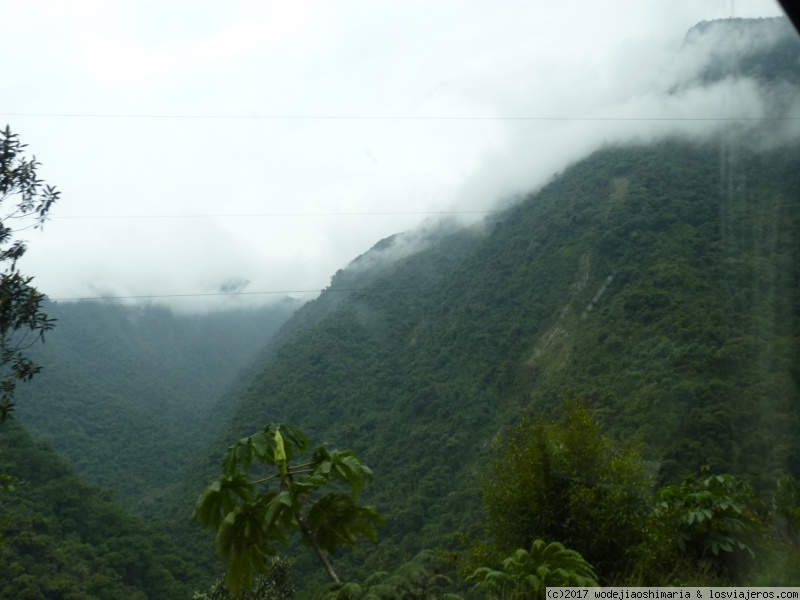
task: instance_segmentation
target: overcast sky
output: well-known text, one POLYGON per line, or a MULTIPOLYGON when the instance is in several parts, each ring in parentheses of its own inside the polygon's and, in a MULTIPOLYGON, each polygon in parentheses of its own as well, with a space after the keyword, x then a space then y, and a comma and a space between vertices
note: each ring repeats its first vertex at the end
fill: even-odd
MULTIPOLYGON (((50 298, 212 293, 237 287, 247 292, 320 290, 332 274, 385 236, 415 227, 436 212, 462 212, 465 220, 497 206, 498 200, 540 185, 555 172, 609 140, 646 139, 671 127, 702 131, 709 123, 594 120, 598 118, 703 117, 749 109, 728 94, 723 107, 719 96, 664 97, 664 93, 687 66, 678 58, 686 31, 700 20, 781 15, 773 0, 548 0, 245 1, 225 0, 75 0, 25 1, 0 0, 2 23, 0 77, 0 125, 9 124, 41 162, 40 176, 63 193, 43 231, 24 232, 30 249, 20 266, 50 298), (513 120, 508 117, 556 117, 563 120, 513 120)), ((230 306, 273 298, 267 294, 223 299, 230 306)), ((190 298, 186 306, 211 306, 208 298, 190 298)))

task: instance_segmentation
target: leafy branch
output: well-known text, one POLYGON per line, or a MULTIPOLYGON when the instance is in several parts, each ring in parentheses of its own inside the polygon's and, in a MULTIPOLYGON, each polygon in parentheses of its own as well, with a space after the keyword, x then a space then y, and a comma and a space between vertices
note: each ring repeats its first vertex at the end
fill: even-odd
POLYGON ((17 270, 17 262, 24 254, 27 248, 23 240, 11 240, 13 234, 23 229, 42 227, 53 204, 58 200, 60 192, 37 178, 37 169, 40 164, 34 157, 29 159, 25 157, 25 146, 7 126, 0 134, 0 207, 9 199, 15 198, 17 203, 10 212, 0 219, 0 263, 7 263, 4 272, 0 273, 0 364, 3 368, 0 378, 0 424, 12 414, 14 405, 11 401, 18 381, 29 381, 41 368, 23 354, 31 344, 44 339, 44 333, 52 328, 55 321, 39 310, 45 296, 30 285, 33 278, 21 275, 17 270), (30 226, 14 229, 7 226, 7 221, 30 217, 33 221, 30 226), (34 333, 33 342, 25 340, 30 333, 34 333))
POLYGON ((287 546, 292 530, 299 530, 305 544, 311 548, 331 579, 336 583, 341 582, 328 558, 340 545, 355 546, 360 536, 377 542, 376 525, 384 525, 384 520, 374 507, 358 504, 360 492, 373 478, 372 472, 352 451, 329 451, 323 445, 314 450, 308 462, 292 465, 291 461, 307 452, 310 445, 308 438, 298 429, 287 425, 269 424, 254 434, 242 439, 230 446, 224 459, 222 476, 210 484, 197 501, 193 517, 202 526, 216 531, 216 551, 228 566, 226 581, 232 591, 252 587, 255 571, 266 575, 270 573, 269 557, 277 554, 275 541, 287 546), (265 477, 251 479, 250 471, 256 463, 278 471, 265 477), (321 489, 331 484, 337 480, 350 488, 349 493, 332 491, 322 494, 321 489), (255 486, 274 481, 278 488, 257 493, 255 486))

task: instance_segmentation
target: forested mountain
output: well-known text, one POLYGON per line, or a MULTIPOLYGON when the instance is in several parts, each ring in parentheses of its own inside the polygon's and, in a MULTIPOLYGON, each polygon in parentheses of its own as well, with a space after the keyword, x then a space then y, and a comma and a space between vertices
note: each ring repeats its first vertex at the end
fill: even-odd
POLYGON ((205 445, 210 431, 216 433, 216 426, 208 421, 207 412, 223 390, 228 387, 300 302, 287 300, 256 309, 183 315, 158 306, 128 306, 91 301, 47 305, 44 310, 57 319, 57 326, 47 334, 45 343, 35 348, 35 358, 46 369, 29 384, 19 385, 17 416, 33 435, 48 439, 56 450, 61 451, 80 475, 101 486, 113 490, 119 502, 137 514, 149 517, 157 508, 157 499, 180 479, 183 469, 205 445))
MULTIPOLYGON (((137 514, 159 518, 187 555, 170 549, 165 537, 160 571, 143 558, 140 567, 110 580, 123 587, 150 572, 154 599, 185 582, 203 580, 185 561, 208 565, 214 541, 190 520, 197 496, 220 471, 227 446, 269 423, 289 423, 330 447, 354 450, 375 473, 375 481, 361 496, 387 517, 376 544, 365 542, 333 560, 347 582, 394 569, 424 548, 446 548, 454 564, 515 551, 519 544, 469 556, 469 538, 483 544, 491 486, 513 479, 503 458, 518 441, 513 432, 533 432, 558 451, 570 432, 602 428, 606 437, 643 453, 641 465, 621 452, 616 477, 652 505, 656 488, 667 489, 662 507, 695 485, 689 475, 706 470, 735 477, 703 480, 752 504, 771 497, 781 476, 800 477, 800 278, 800 137, 795 129, 797 82, 790 65, 800 62, 800 46, 783 19, 699 25, 687 35, 686 47, 733 27, 757 32, 735 54, 713 53, 672 94, 734 78, 757 82, 771 116, 724 123, 711 131, 667 135, 639 143, 610 144, 581 159, 512 206, 468 227, 445 223, 385 239, 336 274, 319 298, 302 306, 272 334, 294 305, 260 313, 179 318, 161 309, 82 304, 52 306, 58 325, 37 357, 46 369, 18 395, 18 419, 37 436, 46 436, 88 479, 115 490, 119 499, 137 514), (557 418, 589 427, 546 429, 557 418)), ((84 587, 107 567, 102 559, 75 558, 77 551, 116 556, 112 532, 81 517, 55 525, 60 503, 34 504, 55 497, 47 482, 66 480, 92 517, 116 511, 101 501, 104 491, 81 484, 60 466, 41 476, 52 455, 15 427, 0 431, 2 471, 28 481, 9 497, 11 529, 2 560, 20 565, 46 553, 53 573, 72 573, 66 565, 87 565, 84 587)), ((601 496, 613 485, 563 467, 600 462, 601 451, 554 466, 550 484, 601 496)), ((663 555, 615 545, 615 555, 593 548, 603 583, 622 581, 613 563, 655 564, 663 555)), ((800 542, 800 492, 787 483, 783 530, 796 558, 800 542)), ((290 545, 295 580, 305 586, 322 580, 313 555, 290 545)), ((650 546, 666 548, 674 532, 657 530, 650 546)), ((762 531, 772 526, 765 511, 752 509, 762 531)), ((711 572, 709 581, 731 581, 731 569, 711 572)), ((780 568, 758 581, 787 583, 780 568)), ((116 515, 122 529, 139 536, 131 520, 116 515)), ((31 583, 9 567, 18 587, 31 583)), ((545 538, 555 528, 523 534, 545 538)))
MULTIPOLYGON (((248 385, 237 388, 242 403, 188 481, 184 503, 216 471, 226 445, 271 421, 299 426, 312 437, 355 450, 379 475, 368 497, 388 518, 378 548, 362 548, 339 561, 349 575, 388 568, 399 556, 412 557, 420 548, 451 544, 457 531, 475 532, 481 511, 478 474, 495 438, 523 413, 540 409, 551 415, 569 395, 586 398, 618 439, 644 439, 650 468, 658 484, 675 483, 704 466, 745 479, 766 492, 783 473, 800 474, 798 343, 800 339, 797 232, 800 228, 800 146, 797 141, 776 142, 778 124, 768 121, 760 128, 736 123, 701 141, 675 137, 652 143, 605 147, 569 168, 538 192, 481 224, 445 235, 414 254, 390 261, 382 269, 362 269, 388 255, 394 240, 385 241, 337 276, 319 299, 306 305, 284 325, 285 332, 248 385)), ((782 69, 757 70, 771 100, 792 96, 782 69)), ((799 45, 782 34, 773 54, 759 45, 745 71, 790 51, 796 63, 799 45)), ((731 75, 718 69, 694 85, 731 75)), ((787 23, 768 21, 765 26, 786 29, 787 23)))
POLYGON ((681 83, 682 87, 699 82, 711 84, 729 77, 742 77, 751 78, 763 85, 772 86, 800 83, 800 73, 797 68, 797 43, 796 34, 790 22, 784 18, 748 19, 733 18, 721 20, 700 22, 688 31, 684 43, 684 52, 700 49, 705 61, 697 76, 681 83))
POLYGON ((0 541, 0 597, 11 599, 71 598, 78 599, 131 600, 189 598, 194 590, 205 584, 207 576, 176 541, 145 526, 110 500, 108 490, 84 483, 45 442, 34 442, 19 424, 12 421, 0 427, 0 469, 5 479, 12 476, 16 480, 13 491, 0 490, 0 515, 4 533, 0 541))
POLYGON ((794 237, 800 226, 798 146, 756 153, 719 140, 702 144, 673 140, 645 146, 605 149, 572 167, 538 193, 488 223, 449 236, 431 248, 392 264, 356 292, 325 292, 341 296, 335 308, 284 342, 242 395, 241 404, 203 464, 202 474, 214 473, 226 445, 269 421, 299 425, 315 438, 354 449, 379 475, 370 498, 389 518, 379 546, 351 559, 370 570, 398 555, 413 555, 419 549, 444 543, 455 532, 474 528, 480 508, 477 469, 494 436, 522 412, 538 406, 553 410, 570 393, 590 398, 611 431, 623 437, 643 435, 660 480, 671 483, 704 465, 745 477, 765 487, 787 470, 800 475, 798 370, 798 282, 792 271, 799 257, 794 237), (727 147, 723 167, 733 186, 720 186, 720 145, 727 147))

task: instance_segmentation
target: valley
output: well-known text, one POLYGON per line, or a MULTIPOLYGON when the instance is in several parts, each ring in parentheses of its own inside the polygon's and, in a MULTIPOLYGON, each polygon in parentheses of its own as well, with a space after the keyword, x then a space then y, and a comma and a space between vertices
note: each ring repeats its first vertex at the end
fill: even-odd
POLYGON ((285 299, 254 308, 184 314, 159 305, 108 301, 44 302, 42 310, 58 321, 30 354, 44 369, 15 391, 13 418, 0 426, 0 597, 21 598, 226 598, 215 583, 244 555, 268 563, 276 553, 274 588, 258 597, 390 597, 418 585, 419 597, 499 597, 488 582, 520 548, 533 557, 554 542, 581 553, 572 582, 611 585, 800 585, 800 242, 800 138, 796 129, 799 41, 785 19, 701 23, 689 32, 686 44, 736 28, 760 41, 732 63, 714 55, 681 85, 698 93, 729 78, 755 84, 772 118, 713 121, 714 130, 604 143, 506 206, 468 224, 447 216, 381 240, 335 273, 314 300, 285 299), (350 588, 331 586, 314 553, 297 538, 274 547, 264 542, 279 503, 296 511, 285 520, 287 530, 304 529, 291 488, 299 482, 349 494, 382 516, 375 542, 362 530, 328 558, 350 588), (302 431, 315 447, 354 452, 371 471, 329 482, 334 463, 324 452, 299 460, 299 437, 287 425, 302 431), (219 536, 198 526, 199 500, 219 493, 219 536), (225 564, 215 556, 215 544, 244 549, 225 564), (259 526, 237 530, 230 524, 253 513, 259 526))

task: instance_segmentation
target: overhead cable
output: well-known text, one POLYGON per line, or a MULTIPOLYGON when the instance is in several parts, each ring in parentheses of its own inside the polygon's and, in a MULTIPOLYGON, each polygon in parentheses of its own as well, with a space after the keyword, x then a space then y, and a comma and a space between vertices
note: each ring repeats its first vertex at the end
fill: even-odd
POLYGON ((210 297, 256 295, 283 294, 324 293, 335 292, 378 291, 388 291, 429 289, 429 286, 422 287, 418 286, 406 286, 402 287, 368 288, 328 288, 320 290, 283 290, 248 292, 225 292, 174 294, 144 295, 118 296, 76 297, 52 298, 47 299, 51 301, 115 300, 150 299, 192 297, 210 297))
POLYGON ((330 120, 334 121, 359 120, 386 121, 554 121, 621 122, 625 121, 640 122, 654 121, 673 122, 693 121, 706 122, 761 121, 783 121, 800 120, 800 117, 622 117, 530 116, 394 116, 384 115, 370 116, 348 115, 250 115, 218 114, 141 114, 109 113, 0 113, 4 117, 32 117, 88 119, 92 118, 105 119, 174 119, 189 120, 193 119, 204 120, 260 120, 264 121, 295 120, 330 120))

